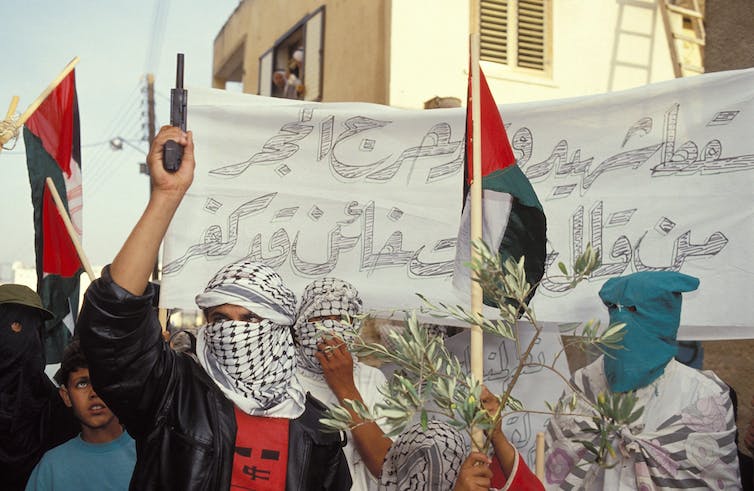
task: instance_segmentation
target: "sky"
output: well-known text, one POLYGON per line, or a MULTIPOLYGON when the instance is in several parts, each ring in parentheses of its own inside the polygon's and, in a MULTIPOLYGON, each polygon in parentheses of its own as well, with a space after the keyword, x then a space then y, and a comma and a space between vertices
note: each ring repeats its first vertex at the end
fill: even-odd
MULTIPOLYGON (((154 73, 157 128, 169 122, 169 93, 175 82, 176 52, 185 53, 185 86, 211 87, 213 40, 238 4, 239 0, 131 0, 127 2, 84 0, 24 0, 4 9, 0 18, 0 45, 5 46, 0 88, 0 117, 4 117, 12 96, 20 96, 17 112, 23 112, 68 63, 77 55, 76 77, 81 125, 82 165, 84 197, 83 220, 83 247, 92 265, 104 265, 112 260, 143 210, 148 198, 148 176, 139 173, 139 163, 144 162, 146 150, 146 93, 142 92, 146 72, 154 73), (120 136, 144 152, 125 144, 120 152, 112 150, 108 141, 120 136)), ((0 242, 0 279, 10 273, 10 264, 17 260, 34 267, 34 243, 33 214, 22 133, 13 150, 0 152, 0 180, 4 185, 0 198, 3 238, 0 242)))

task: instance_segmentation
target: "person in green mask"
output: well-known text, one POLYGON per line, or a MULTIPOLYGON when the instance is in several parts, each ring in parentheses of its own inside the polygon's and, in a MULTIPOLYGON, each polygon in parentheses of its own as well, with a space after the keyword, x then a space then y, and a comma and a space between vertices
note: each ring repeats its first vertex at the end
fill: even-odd
MULTIPOLYGON (((733 411, 728 388, 714 373, 688 367, 675 360, 683 294, 698 289, 699 279, 670 270, 636 273, 607 280, 598 294, 608 310, 611 324, 625 323, 622 347, 605 350, 605 355, 574 374, 571 384, 584 398, 577 398, 576 408, 555 415, 548 424, 545 476, 547 489, 599 489, 622 490, 651 489, 740 489, 733 411), (641 417, 630 423, 620 423, 608 434, 615 451, 602 465, 595 463, 595 455, 581 442, 589 442, 598 447, 600 436, 591 407, 584 399, 593 404, 616 393, 624 393, 636 398, 636 409, 642 408, 641 417)), ((567 393, 562 400, 570 401, 573 394, 567 393)))

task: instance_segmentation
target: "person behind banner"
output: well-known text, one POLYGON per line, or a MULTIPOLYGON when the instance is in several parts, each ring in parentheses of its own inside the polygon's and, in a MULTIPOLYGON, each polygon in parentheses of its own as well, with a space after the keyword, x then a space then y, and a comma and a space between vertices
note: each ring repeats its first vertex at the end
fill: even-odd
POLYGON ((74 437, 80 429, 77 421, 58 395, 58 391, 45 372, 44 321, 54 316, 43 307, 40 297, 27 286, 15 284, 0 285, 0 483, 3 490, 12 491, 23 490, 32 470, 46 451, 74 437))
MULTIPOLYGON (((581 400, 565 414, 557 414, 550 419, 546 436, 548 455, 545 465, 547 488, 628 490, 637 489, 740 489, 733 411, 728 387, 713 373, 688 367, 675 360, 677 331, 679 327, 683 292, 695 291, 699 283, 697 278, 671 271, 648 271, 610 279, 601 288, 599 295, 608 309, 611 324, 625 323, 622 349, 606 348, 606 354, 573 375, 572 382, 593 404, 606 393, 631 393, 637 398, 636 409, 643 409, 639 419, 620 428, 613 442, 618 448, 611 467, 599 466, 581 441, 587 441, 598 447, 600 435, 591 417, 589 407, 581 400)), ((572 394, 565 394, 563 401, 572 399, 572 394)))
POLYGON ((124 490, 128 488, 136 460, 135 442, 120 424, 118 419, 92 389, 87 361, 83 355, 78 338, 74 339, 64 350, 61 366, 55 376, 61 398, 80 422, 81 432, 78 436, 46 452, 33 471, 26 486, 26 491, 51 491, 57 489, 84 491, 109 489, 124 490))
MULTIPOLYGON (((378 390, 387 380, 380 370, 353 359, 342 338, 352 334, 354 326, 357 330, 361 321, 356 318, 362 311, 362 302, 356 289, 349 283, 340 279, 327 277, 311 282, 304 290, 293 329, 293 335, 297 345, 297 376, 305 390, 328 405, 343 404, 345 399, 357 400, 371 408, 385 399, 378 390), (344 317, 351 320, 353 327, 344 322, 344 317)), ((392 443, 377 423, 360 421, 356 413, 349 410, 358 426, 349 432, 348 442, 344 450, 353 481, 353 490, 364 490, 374 487, 380 474, 384 458, 392 443)))
POLYGON ((294 375, 296 354, 290 330, 295 314, 295 296, 277 273, 262 264, 241 260, 221 268, 195 300, 208 321, 197 333, 197 362, 188 354, 175 352, 160 337, 161 328, 151 303, 155 291, 147 283, 161 242, 169 224, 193 178, 195 165, 192 133, 164 126, 156 137, 148 155, 152 192, 147 207, 113 262, 87 290, 77 327, 96 391, 114 411, 137 441, 137 460, 130 489, 147 490, 227 490, 232 489, 279 490, 350 490, 351 479, 342 449, 344 442, 341 433, 324 432, 319 420, 324 416, 324 405, 304 393, 294 375), (163 170, 163 145, 170 138, 185 147, 181 165, 174 174, 163 170))

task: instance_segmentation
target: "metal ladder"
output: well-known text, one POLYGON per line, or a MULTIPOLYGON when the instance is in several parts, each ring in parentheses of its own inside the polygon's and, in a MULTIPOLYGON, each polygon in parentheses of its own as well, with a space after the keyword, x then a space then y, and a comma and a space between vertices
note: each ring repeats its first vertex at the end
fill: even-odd
POLYGON ((703 68, 705 38, 704 17, 698 0, 657 0, 662 16, 675 76, 676 78, 695 73, 705 73, 703 68), (681 47, 684 42, 694 44, 698 50, 700 65, 685 63, 682 56, 681 47), (693 30, 693 35, 689 35, 673 28, 671 14, 678 14, 684 18, 689 19, 693 30))

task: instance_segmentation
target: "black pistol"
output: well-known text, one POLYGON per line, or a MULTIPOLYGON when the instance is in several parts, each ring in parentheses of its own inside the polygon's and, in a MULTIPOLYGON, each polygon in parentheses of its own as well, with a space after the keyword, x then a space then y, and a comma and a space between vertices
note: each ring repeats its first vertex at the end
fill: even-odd
MULTIPOLYGON (((187 109, 187 91, 183 88, 184 70, 184 53, 177 53, 176 87, 171 90, 170 105, 170 125, 180 127, 184 132, 186 131, 187 109)), ((176 172, 180 166, 183 154, 183 146, 172 140, 168 140, 164 145, 163 158, 163 165, 165 170, 169 172, 176 172)))

